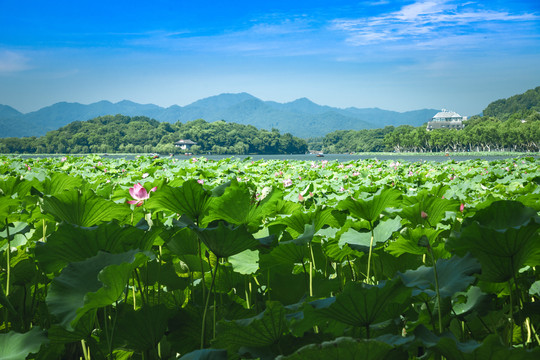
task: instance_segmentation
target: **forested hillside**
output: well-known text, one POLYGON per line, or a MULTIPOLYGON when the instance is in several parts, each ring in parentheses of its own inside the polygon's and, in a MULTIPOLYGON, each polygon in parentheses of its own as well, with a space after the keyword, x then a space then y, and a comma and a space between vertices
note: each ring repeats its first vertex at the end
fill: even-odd
POLYGON ((503 119, 507 119, 511 114, 520 113, 529 114, 533 111, 540 111, 540 86, 533 89, 529 90, 522 94, 516 95, 508 98, 495 101, 489 104, 484 111, 482 115, 497 117, 503 119))
POLYGON ((523 94, 492 102, 484 111, 484 116, 475 116, 465 122, 464 130, 446 129, 427 131, 425 126, 416 127, 405 125, 396 127, 388 126, 383 129, 336 131, 329 133, 321 139, 309 140, 310 146, 328 153, 394 151, 430 152, 447 151, 540 151, 540 86, 523 94))
POLYGON ((163 122, 141 116, 131 117, 122 115, 98 117, 87 121, 76 121, 55 131, 50 131, 43 137, 9 138, 0 139, 0 153, 149 153, 153 152, 166 153, 177 153, 186 151, 174 147, 173 143, 181 139, 189 139, 197 143, 189 151, 194 153, 231 154, 267 154, 304 153, 308 150, 306 142, 287 133, 282 135, 278 130, 261 130, 249 125, 243 125, 221 121, 209 123, 201 119, 184 123, 178 122, 174 124, 163 122))

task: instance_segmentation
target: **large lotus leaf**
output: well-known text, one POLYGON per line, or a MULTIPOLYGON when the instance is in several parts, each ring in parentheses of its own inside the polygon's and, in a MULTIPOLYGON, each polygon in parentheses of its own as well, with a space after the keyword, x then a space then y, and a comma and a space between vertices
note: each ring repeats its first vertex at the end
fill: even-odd
POLYGON ((321 343, 322 344, 311 344, 302 347, 292 354, 285 356, 279 356, 275 359, 284 360, 325 360, 329 359, 342 360, 371 360, 388 359, 392 358, 389 353, 395 348, 391 345, 374 339, 355 339, 348 337, 339 337, 334 340, 321 343))
POLYGON ((70 262, 77 262, 91 257, 97 255, 98 251, 103 251, 111 253, 121 253, 133 249, 150 250, 154 238, 147 232, 135 227, 129 226, 121 226, 114 222, 111 222, 88 228, 78 226, 67 223, 61 223, 58 227, 57 231, 50 235, 46 243, 37 245, 35 250, 37 259, 43 269, 47 273, 53 273, 61 269, 70 262))
POLYGON ((414 331, 416 339, 421 342, 423 346, 436 353, 443 356, 448 359, 466 359, 465 354, 471 354, 476 349, 480 347, 482 344, 472 340, 464 343, 458 341, 452 333, 445 333, 440 336, 434 334, 422 325, 420 325, 414 331))
POLYGON ((167 237, 166 244, 167 248, 173 253, 179 256, 182 256, 188 254, 198 254, 198 238, 196 233, 191 229, 187 227, 172 231, 171 230, 170 234, 165 234, 161 237, 167 237))
POLYGON ((464 359, 467 360, 537 360, 540 356, 540 348, 538 347, 532 350, 528 350, 521 348, 508 347, 502 344, 498 335, 494 334, 486 337, 480 347, 476 348, 473 352, 464 354, 464 359))
POLYGON ((37 353, 40 349, 41 345, 49 342, 44 332, 39 327, 35 327, 23 334, 11 331, 5 334, 0 334, 0 359, 5 360, 25 360, 30 353, 37 353))
POLYGON ((99 197, 91 190, 87 190, 83 192, 74 189, 51 196, 45 196, 43 200, 43 212, 53 214, 57 220, 62 221, 81 226, 89 227, 113 220, 123 221, 129 217, 131 213, 130 208, 99 197))
POLYGON ((80 187, 83 183, 83 179, 79 177, 74 177, 62 172, 55 172, 48 178, 42 183, 43 191, 44 195, 54 195, 65 191, 80 187))
POLYGON ((531 286, 529 290, 529 294, 534 295, 535 295, 538 297, 540 297, 540 280, 536 281, 531 285, 531 286))
POLYGON ((179 358, 179 360, 227 360, 227 351, 223 349, 204 349, 200 350, 196 350, 186 354, 179 358))
MULTIPOLYGON (((371 246, 371 232, 359 232, 351 228, 340 237, 339 246, 342 247, 347 244, 352 248, 360 251, 367 252, 371 246)), ((393 233, 401 228, 401 217, 396 217, 396 218, 383 221, 377 224, 373 231, 373 247, 377 246, 380 243, 384 243, 391 237, 393 233)))
POLYGON ((15 209, 19 206, 20 202, 16 199, 11 198, 3 196, 0 197, 0 229, 7 223, 14 221, 18 217, 12 215, 15 211, 15 209))
MULTIPOLYGON (((484 309, 489 309, 486 305, 489 300, 490 302, 490 296, 482 292, 480 288, 476 286, 471 286, 466 293, 462 293, 466 298, 466 302, 454 303, 452 306, 454 312, 457 316, 461 316, 466 315, 470 313, 475 310, 479 310, 480 312, 484 312, 484 309)), ((459 296, 461 294, 455 294, 459 296)))
POLYGON ((143 351, 155 348, 164 335, 167 328, 168 319, 172 312, 164 304, 152 305, 154 306, 145 305, 140 309, 134 310, 130 307, 126 307, 121 313, 118 319, 115 330, 115 340, 121 348, 139 351, 143 351))
POLYGON ((205 221, 207 223, 216 220, 224 220, 230 223, 238 225, 246 225, 251 232, 255 232, 262 224, 263 219, 274 215, 277 210, 277 204, 282 196, 280 190, 273 188, 263 199, 259 201, 255 199, 247 185, 238 183, 234 178, 221 196, 212 198, 209 207, 209 214, 205 221))
POLYGON ((377 220, 386 208, 395 207, 399 206, 397 200, 401 197, 401 192, 392 188, 385 188, 368 199, 359 199, 357 200, 350 198, 340 201, 337 208, 343 210, 348 210, 351 214, 353 216, 360 219, 364 219, 368 221, 372 224, 377 220))
POLYGON ((287 226, 290 233, 294 236, 298 236, 301 234, 305 233, 306 225, 312 225, 315 233, 322 229, 326 225, 335 228, 340 228, 342 225, 345 217, 341 214, 333 209, 329 208, 322 210, 319 208, 315 210, 306 212, 301 209, 296 210, 290 215, 279 218, 271 224, 282 224, 287 226))
POLYGON ((486 281, 499 282, 504 282, 510 279, 525 265, 535 266, 540 264, 540 249, 537 244, 540 238, 538 231, 540 224, 537 220, 536 212, 515 201, 498 201, 479 211, 471 218, 465 220, 460 232, 454 233, 447 243, 447 247, 460 255, 469 252, 480 261, 482 268, 481 278, 486 281))
POLYGON ((217 347, 242 346, 249 347, 259 347, 271 345, 279 341, 280 338, 288 332, 285 315, 285 309, 281 303, 274 301, 267 301, 265 311, 251 318, 229 321, 223 320, 218 323, 217 332, 215 343, 217 347))
POLYGON ((404 207, 400 215, 405 219, 411 222, 414 228, 415 226, 428 224, 435 228, 446 216, 446 212, 455 212, 459 211, 460 202, 444 198, 430 194, 426 191, 423 191, 415 197, 404 199, 403 203, 404 207), (425 214, 423 218, 423 213, 425 214))
POLYGON ((147 260, 149 255, 142 253, 137 250, 131 250, 125 253, 115 254, 106 253, 100 251, 97 255, 84 261, 68 264, 57 277, 53 279, 47 295, 46 302, 51 313, 57 317, 62 326, 70 330, 87 311, 109 305, 117 301, 122 293, 133 270, 147 260))
POLYGON ((505 230, 509 228, 518 228, 526 225, 533 219, 540 221, 539 217, 534 209, 525 207, 523 204, 517 201, 504 200, 493 202, 487 207, 479 211, 471 218, 465 220, 463 226, 466 226, 472 222, 477 222, 484 227, 499 230, 505 230))
POLYGON ((259 251, 256 250, 254 251, 248 249, 235 255, 229 257, 228 261, 230 262, 234 271, 243 274, 252 274, 256 273, 259 267, 259 251))
POLYGON ((362 327, 373 325, 396 318, 407 308, 411 290, 403 286, 399 279, 393 279, 395 280, 383 281, 376 285, 354 282, 348 282, 345 286, 343 292, 334 297, 313 301, 309 303, 316 311, 317 314, 326 318, 339 321, 350 325, 362 327))
POLYGON ((359 257, 363 256, 363 254, 349 247, 340 247, 338 240, 332 239, 328 241, 325 241, 322 245, 325 255, 330 259, 339 263, 340 263, 347 259, 348 257, 353 256, 359 257))
POLYGON ((418 241, 425 236, 430 245, 436 244, 436 241, 440 233, 444 231, 443 229, 435 229, 427 227, 419 226, 413 229, 408 228, 403 232, 401 232, 399 236, 395 241, 391 241, 386 248, 386 251, 395 256, 399 256, 406 253, 418 255, 427 254, 428 251, 426 246, 420 246, 418 241))
POLYGON ((220 222, 217 227, 211 228, 203 228, 193 227, 194 230, 205 245, 218 257, 226 257, 234 255, 260 244, 244 226, 233 227, 220 222))
POLYGON ((206 213, 207 209, 208 201, 210 194, 205 190, 203 186, 193 179, 191 179, 184 182, 181 187, 177 187, 163 186, 157 191, 147 200, 145 205, 148 209, 157 210, 164 210, 171 211, 180 215, 188 215, 192 220, 197 221, 206 213))
POLYGON ((92 333, 95 328, 97 310, 92 310, 87 312, 80 318, 72 332, 57 324, 53 324, 47 331, 47 335, 51 342, 57 344, 66 344, 70 343, 77 342, 83 339, 87 339, 92 333))
MULTIPOLYGON (((481 269, 480 265, 477 260, 469 254, 462 258, 455 256, 449 259, 439 259, 436 263, 440 296, 443 297, 450 297, 456 293, 465 290, 476 278, 471 274, 479 273, 481 269)), ((430 296, 435 296, 435 277, 433 267, 422 266, 415 270, 409 270, 404 273, 399 273, 402 280, 405 285, 416 289, 413 293, 414 296, 421 292, 427 293, 430 296)))
POLYGON ((310 254, 308 245, 315 233, 313 225, 305 225, 305 229, 304 234, 297 238, 292 240, 280 242, 278 246, 274 247, 271 252, 271 255, 277 263, 286 264, 303 263, 304 259, 310 257, 310 254))
POLYGON ((19 177, 8 176, 6 179, 0 180, 0 196, 3 195, 7 197, 10 197, 16 194, 20 198, 25 196, 30 190, 32 186, 39 182, 33 181, 29 181, 19 177))

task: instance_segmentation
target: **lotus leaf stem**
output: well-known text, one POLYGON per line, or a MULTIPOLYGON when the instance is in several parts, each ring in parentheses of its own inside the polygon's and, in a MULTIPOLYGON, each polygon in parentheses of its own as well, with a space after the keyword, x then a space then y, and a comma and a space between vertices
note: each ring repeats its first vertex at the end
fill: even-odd
POLYGON ((218 271, 219 263, 219 257, 218 257, 215 268, 212 275, 212 280, 208 296, 206 299, 205 307, 204 307, 202 323, 201 330, 201 343, 200 350, 204 349, 205 332, 206 318, 209 302, 211 293, 214 286, 216 275, 218 271))

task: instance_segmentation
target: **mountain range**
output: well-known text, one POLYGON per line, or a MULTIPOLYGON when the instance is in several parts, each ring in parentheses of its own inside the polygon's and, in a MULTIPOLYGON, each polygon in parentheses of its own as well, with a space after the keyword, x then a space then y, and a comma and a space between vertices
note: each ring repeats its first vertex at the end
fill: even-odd
POLYGON ((165 108, 152 104, 140 104, 126 100, 115 103, 102 101, 86 105, 78 103, 60 102, 33 112, 24 114, 7 105, 0 105, 0 137, 43 136, 47 131, 55 130, 74 121, 85 121, 99 116, 121 114, 129 116, 145 116, 161 121, 173 123, 177 121, 186 122, 197 119, 203 119, 209 122, 221 120, 254 126, 263 129, 275 128, 284 133, 288 132, 302 138, 318 137, 337 130, 355 130, 404 125, 420 126, 431 119, 439 111, 434 109, 426 109, 404 112, 389 111, 376 108, 341 108, 319 105, 304 97, 284 104, 272 101, 264 101, 247 93, 222 94, 202 99, 183 107, 176 105, 165 108))

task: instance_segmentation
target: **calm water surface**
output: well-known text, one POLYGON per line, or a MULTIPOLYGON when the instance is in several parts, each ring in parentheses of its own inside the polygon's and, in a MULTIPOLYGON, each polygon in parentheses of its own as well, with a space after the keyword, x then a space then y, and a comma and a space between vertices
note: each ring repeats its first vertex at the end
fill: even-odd
MULTIPOLYGON (((349 162, 349 161, 370 159, 414 162, 425 161, 439 162, 454 161, 461 161, 479 159, 491 161, 520 157, 525 157, 522 155, 495 155, 490 154, 474 155, 455 155, 449 154, 449 156, 424 154, 420 153, 414 154, 383 154, 379 155, 375 154, 325 154, 323 158, 310 154, 293 155, 295 154, 283 155, 200 155, 195 157, 204 157, 210 160, 219 160, 227 158, 231 158, 242 159, 249 158, 253 160, 289 160, 312 161, 320 161, 324 160, 331 161, 349 162)), ((123 158, 127 160, 131 160, 136 158, 137 154, 123 155, 118 155, 113 154, 109 155, 99 155, 105 158, 107 157, 114 158, 123 158)), ((14 157, 31 158, 61 157, 66 155, 29 155, 13 155, 14 157)), ((187 160, 195 156, 175 155, 174 158, 181 160, 187 160)), ((534 153, 526 156, 534 157, 540 160, 540 154, 534 153)), ((88 155, 72 155, 75 156, 95 156, 92 154, 88 155)), ((170 157, 162 154, 161 158, 168 158, 170 157)), ((149 156, 145 153, 144 156, 149 156)))

